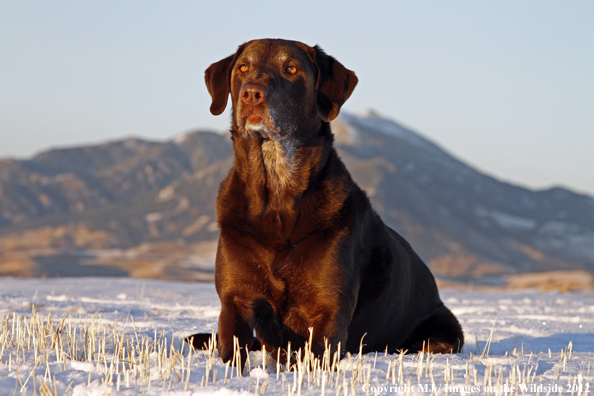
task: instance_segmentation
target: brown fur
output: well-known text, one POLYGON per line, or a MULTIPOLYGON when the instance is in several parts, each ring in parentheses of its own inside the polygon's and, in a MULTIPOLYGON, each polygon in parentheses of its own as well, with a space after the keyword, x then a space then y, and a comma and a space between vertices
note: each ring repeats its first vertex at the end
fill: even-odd
MULTIPOLYGON (((210 66, 205 73, 206 84, 212 97, 211 113, 219 114, 223 111, 230 93, 233 111, 231 132, 235 156, 234 166, 221 185, 217 202, 220 236, 216 260, 215 283, 222 305, 219 321, 219 353, 226 362, 232 357, 234 335, 238 337, 240 346, 250 349, 265 345, 268 351, 284 350, 290 341, 293 351, 303 346, 313 328, 312 351, 322 354, 326 340, 334 350, 357 352, 364 333, 364 351, 400 350, 442 352, 459 351, 463 343, 462 331, 456 319, 440 300, 433 276, 406 241, 383 223, 373 210, 365 193, 355 184, 335 150, 329 124, 353 91, 358 81, 354 73, 316 47, 293 41, 265 39, 242 44, 236 53, 210 66)), ((195 335, 195 344, 202 345, 207 335, 195 335)))

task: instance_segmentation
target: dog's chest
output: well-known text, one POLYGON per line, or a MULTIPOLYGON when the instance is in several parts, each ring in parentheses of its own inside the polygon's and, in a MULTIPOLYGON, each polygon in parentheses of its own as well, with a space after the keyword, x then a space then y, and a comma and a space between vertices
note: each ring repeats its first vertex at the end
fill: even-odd
POLYGON ((267 179, 268 188, 272 190, 275 193, 291 188, 295 188, 295 166, 290 157, 290 153, 286 153, 285 149, 278 142, 271 140, 267 140, 262 143, 262 158, 267 179))
POLYGON ((336 253, 334 244, 327 244, 317 238, 305 238, 302 242, 294 246, 287 246, 274 252, 262 266, 263 278, 267 280, 269 291, 274 299, 289 306, 305 298, 314 300, 319 293, 327 294, 329 285, 337 281, 336 276, 340 271, 334 260, 336 253))
POLYGON ((270 295, 270 301, 274 306, 276 312, 283 322, 297 324, 302 316, 302 311, 305 306, 309 306, 319 298, 317 291, 322 290, 322 286, 304 272, 302 267, 294 260, 287 258, 286 260, 277 262, 272 265, 274 269, 269 277, 268 288, 270 295))

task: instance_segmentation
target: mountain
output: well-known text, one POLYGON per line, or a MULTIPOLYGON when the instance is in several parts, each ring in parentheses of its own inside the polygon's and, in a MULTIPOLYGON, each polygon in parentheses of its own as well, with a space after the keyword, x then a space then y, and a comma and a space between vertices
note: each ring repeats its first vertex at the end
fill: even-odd
POLYGON ((341 151, 355 178, 366 188, 376 209, 389 225, 405 236, 429 264, 435 274, 445 277, 474 278, 504 273, 518 273, 570 269, 594 270, 594 198, 557 188, 541 191, 534 191, 502 182, 478 172, 419 135, 393 122, 371 114, 365 117, 345 115, 341 118, 342 128, 338 128, 341 151))
POLYGON ((170 216, 184 215, 184 219, 173 220, 184 223, 205 213, 214 213, 214 202, 218 185, 230 165, 232 150, 227 138, 213 132, 195 132, 164 143, 148 142, 135 139, 107 143, 100 146, 52 150, 25 161, 6 160, 0 161, 0 233, 34 229, 39 227, 69 224, 103 230, 115 236, 113 240, 101 247, 131 247, 150 239, 168 239, 149 225, 170 216), (223 164, 220 173, 216 172, 218 162, 223 164), (177 194, 172 194, 178 188, 177 194))
MULTIPOLYGON (((51 150, 27 160, 0 160, 0 274, 56 275, 71 274, 74 268, 106 274, 121 275, 202 279, 199 273, 212 271, 212 259, 218 233, 215 220, 215 201, 219 184, 232 165, 232 151, 229 136, 199 130, 165 142, 151 142, 138 139, 127 139, 96 146, 51 150)), ((558 188, 542 191, 534 191, 502 182, 476 171, 418 134, 390 120, 371 114, 360 116, 343 114, 332 123, 338 151, 357 182, 367 191, 374 207, 387 224, 405 236, 438 277, 462 281, 490 278, 508 274, 564 270, 583 270, 594 273, 594 198, 558 188)))

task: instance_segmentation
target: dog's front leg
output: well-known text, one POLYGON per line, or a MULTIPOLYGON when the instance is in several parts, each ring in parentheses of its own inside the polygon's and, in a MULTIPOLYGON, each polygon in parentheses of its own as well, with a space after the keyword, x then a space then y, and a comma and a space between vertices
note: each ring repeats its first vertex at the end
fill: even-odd
POLYGON ((218 344, 219 356, 225 363, 233 359, 233 355, 236 350, 234 347, 234 337, 237 337, 239 347, 241 362, 241 372, 246 362, 247 355, 254 342, 251 314, 252 310, 238 305, 235 301, 226 301, 222 303, 221 313, 219 317, 218 344))
POLYGON ((253 319, 252 324, 262 342, 269 347, 269 352, 271 347, 276 349, 282 347, 286 341, 284 340, 283 333, 282 324, 278 316, 269 301, 264 298, 256 298, 253 303, 253 319))
POLYGON ((339 359, 343 357, 347 347, 349 321, 350 317, 349 312, 344 312, 344 304, 331 305, 321 304, 317 304, 307 307, 310 309, 300 309, 298 314, 293 315, 292 321, 287 323, 289 325, 283 327, 283 335, 285 340, 291 341, 292 350, 296 351, 300 348, 304 348, 306 343, 311 340, 310 350, 316 356, 321 359, 325 353, 330 352, 330 359, 332 359, 337 351, 339 359))
POLYGON ((320 317, 313 322, 312 352, 321 358, 326 349, 326 342, 329 348, 331 359, 333 359, 335 353, 338 353, 338 358, 341 359, 345 354, 347 345, 349 320, 345 319, 345 314, 337 311, 330 317, 331 319, 320 317))

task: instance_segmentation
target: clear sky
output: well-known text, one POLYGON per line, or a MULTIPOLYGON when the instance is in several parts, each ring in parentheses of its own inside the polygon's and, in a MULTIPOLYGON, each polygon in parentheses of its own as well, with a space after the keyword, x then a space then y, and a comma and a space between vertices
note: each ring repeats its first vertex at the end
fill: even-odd
POLYGON ((131 136, 162 140, 197 128, 228 129, 229 112, 215 118, 209 112, 210 98, 204 85, 203 74, 208 65, 234 52, 240 43, 254 38, 281 37, 319 45, 358 75, 359 84, 344 110, 359 113, 370 108, 415 130, 469 164, 497 178, 536 189, 562 185, 594 196, 594 1, 453 1, 268 1, 88 1, 34 1, 0 0, 0 157, 24 158, 49 148, 95 143, 131 136))

